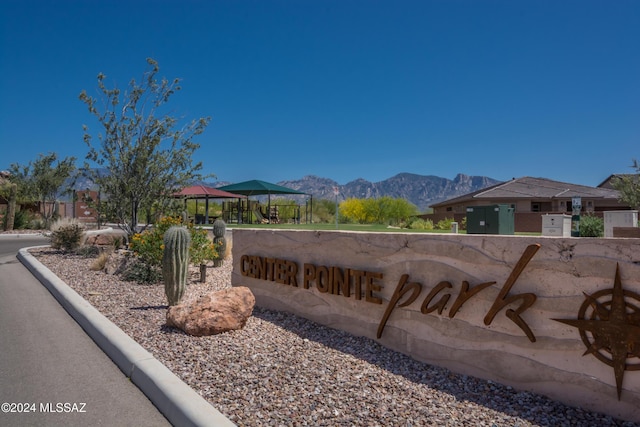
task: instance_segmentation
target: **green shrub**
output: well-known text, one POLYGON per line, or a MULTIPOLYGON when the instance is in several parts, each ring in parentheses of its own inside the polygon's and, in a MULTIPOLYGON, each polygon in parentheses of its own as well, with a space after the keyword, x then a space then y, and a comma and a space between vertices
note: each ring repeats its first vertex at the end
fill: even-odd
POLYGON ((29 229, 36 230, 42 230, 46 229, 45 222, 40 218, 36 218, 31 220, 30 221, 28 227, 29 229))
POLYGON ((51 245, 54 249, 62 249, 68 251, 72 251, 78 248, 82 239, 84 230, 81 224, 75 218, 63 218, 54 222, 51 227, 51 235, 50 239, 51 245))
POLYGON ((432 230, 434 229, 434 225, 432 220, 428 219, 427 220, 420 218, 415 217, 410 219, 407 225, 407 228, 417 230, 432 230))
POLYGON ((603 237, 604 233, 604 220, 598 216, 590 215, 583 215, 580 220, 579 231, 581 237, 603 237))
POLYGON ((445 218, 445 219, 438 221, 436 225, 435 224, 435 229, 440 230, 450 230, 452 222, 455 222, 453 218, 445 218))
MULTIPOLYGON (((31 216, 28 211, 24 210, 16 210, 14 216, 14 220, 13 229, 15 230, 28 228, 31 220, 31 216)), ((8 218, 6 212, 2 219, 2 230, 6 229, 7 223, 8 218)))
POLYGON ((415 228, 420 226, 417 223, 417 222, 419 218, 414 217, 410 217, 404 222, 398 225, 402 228, 405 228, 410 229, 414 228, 414 222, 416 222, 415 228))
POLYGON ((162 270, 157 266, 148 265, 140 259, 135 259, 123 273, 122 278, 123 280, 136 282, 142 284, 155 284, 162 281, 162 270))

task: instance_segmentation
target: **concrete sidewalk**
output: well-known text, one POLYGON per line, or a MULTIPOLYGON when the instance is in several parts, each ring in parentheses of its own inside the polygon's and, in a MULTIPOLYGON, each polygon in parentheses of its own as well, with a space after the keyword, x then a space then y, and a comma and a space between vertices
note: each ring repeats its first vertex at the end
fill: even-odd
MULTIPOLYGON (((30 254, 27 249, 21 249, 18 254, 18 258, 45 287, 86 333, 146 396, 160 411, 166 419, 150 416, 148 424, 139 421, 128 423, 114 422, 118 425, 159 425, 170 423, 177 426, 230 426, 235 425, 225 417, 205 400, 170 371, 161 363, 106 318, 30 254)), ((113 425, 113 422, 95 423, 87 419, 79 417, 84 425, 113 425)), ((52 425, 50 416, 41 419, 34 425, 52 425)), ((19 417, 17 425, 30 425, 27 418, 19 417)), ((109 413, 121 420, 123 413, 117 410, 109 413)), ((39 318, 38 323, 49 322, 46 318, 39 318)), ((62 325, 58 327, 66 331, 70 325, 62 325)), ((4 424, 4 414, 0 414, 0 424, 4 424)), ((82 365, 90 364, 91 360, 83 360, 82 365)), ((3 337, 2 343, 6 343, 10 337, 3 337)), ((57 337, 51 337, 51 341, 57 341, 57 337)), ((104 380, 96 379, 96 385, 104 380)), ((128 397, 123 397, 123 401, 129 401, 128 397)), ((3 294, 10 291, 3 288, 3 294)), ((14 332, 8 331, 8 336, 14 332)), ((3 393, 3 399, 8 399, 3 393)))

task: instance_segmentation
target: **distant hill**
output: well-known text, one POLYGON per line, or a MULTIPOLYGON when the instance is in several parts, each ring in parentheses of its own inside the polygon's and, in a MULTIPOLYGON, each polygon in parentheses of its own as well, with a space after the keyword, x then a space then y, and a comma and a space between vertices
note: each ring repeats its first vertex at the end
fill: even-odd
MULTIPOLYGON (((334 187, 338 187, 340 194, 340 200, 352 197, 357 198, 365 198, 387 196, 395 198, 403 198, 415 204, 422 213, 431 205, 445 200, 473 192, 502 182, 485 176, 471 176, 459 174, 452 180, 435 176, 429 176, 407 173, 401 173, 380 182, 372 182, 362 179, 358 179, 342 185, 331 179, 309 175, 297 180, 278 181, 277 184, 310 194, 315 198, 333 200, 335 196, 333 191, 334 187)), ((209 185, 217 187, 229 184, 225 182, 217 182, 209 185)))

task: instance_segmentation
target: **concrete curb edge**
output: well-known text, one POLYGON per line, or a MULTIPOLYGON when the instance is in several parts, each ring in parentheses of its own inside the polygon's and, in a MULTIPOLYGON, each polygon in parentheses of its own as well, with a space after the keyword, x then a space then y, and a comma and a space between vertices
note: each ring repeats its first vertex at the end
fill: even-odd
POLYGON ((43 284, 62 306, 119 368, 147 397, 174 426, 234 426, 234 424, 124 332, 108 319, 27 251, 47 245, 20 249, 17 256, 20 262, 43 284))

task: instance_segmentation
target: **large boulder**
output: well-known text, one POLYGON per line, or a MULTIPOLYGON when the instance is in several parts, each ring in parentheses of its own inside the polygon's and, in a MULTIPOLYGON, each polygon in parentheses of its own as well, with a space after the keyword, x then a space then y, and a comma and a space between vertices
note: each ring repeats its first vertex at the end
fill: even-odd
POLYGON ((248 287, 233 287, 207 294, 191 304, 181 304, 169 307, 167 314, 167 325, 178 328, 190 335, 197 336, 213 335, 243 328, 252 313, 256 298, 248 287))
POLYGON ((116 239, 122 240, 122 237, 111 234, 94 234, 86 237, 84 244, 86 245, 99 246, 114 246, 116 239))

